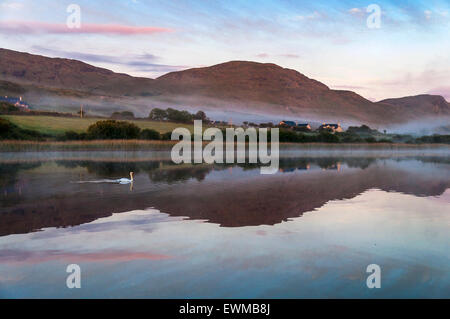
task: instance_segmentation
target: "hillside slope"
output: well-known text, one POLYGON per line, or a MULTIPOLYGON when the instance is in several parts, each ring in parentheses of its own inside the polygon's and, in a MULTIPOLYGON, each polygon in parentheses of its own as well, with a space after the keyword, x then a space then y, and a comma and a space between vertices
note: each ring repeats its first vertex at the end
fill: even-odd
POLYGON ((223 101, 229 101, 230 105, 247 106, 256 110, 263 105, 272 106, 272 110, 295 116, 305 116, 337 121, 352 120, 370 123, 382 123, 388 118, 393 121, 402 120, 411 116, 403 114, 403 108, 394 108, 388 105, 374 103, 351 91, 330 90, 325 84, 309 78, 294 70, 283 68, 274 64, 239 61, 233 61, 209 67, 191 69, 167 74, 155 80, 152 87, 166 96, 196 97, 196 101, 200 104, 204 101, 200 98, 217 99, 223 101))
POLYGON ((151 85, 152 79, 142 78, 137 78, 124 74, 116 73, 106 69, 93 66, 80 61, 68 59, 56 58, 52 58, 9 50, 0 48, 0 69, 1 79, 26 84, 32 84, 49 87, 84 91, 93 93, 124 94, 137 94, 141 88, 151 85))
POLYGON ((390 105, 396 107, 405 108, 412 112, 419 112, 423 113, 424 111, 428 114, 445 115, 450 115, 450 104, 442 96, 436 95, 430 95, 424 94, 422 95, 412 96, 397 98, 386 99, 378 102, 378 104, 385 104, 390 105))
POLYGON ((311 79, 295 70, 284 68, 274 64, 243 61, 232 61, 208 67, 190 69, 166 74, 156 79, 138 78, 97 67, 75 60, 45 57, 0 48, 0 90, 2 94, 17 95, 17 91, 35 105, 62 107, 66 110, 88 103, 92 111, 103 114, 122 108, 131 110, 139 114, 147 114, 152 107, 187 107, 226 112, 237 111, 252 114, 268 114, 273 118, 288 117, 308 120, 374 124, 403 123, 429 117, 450 116, 450 105, 441 96, 422 95, 397 99, 389 99, 374 103, 351 91, 332 90, 321 82, 311 79))

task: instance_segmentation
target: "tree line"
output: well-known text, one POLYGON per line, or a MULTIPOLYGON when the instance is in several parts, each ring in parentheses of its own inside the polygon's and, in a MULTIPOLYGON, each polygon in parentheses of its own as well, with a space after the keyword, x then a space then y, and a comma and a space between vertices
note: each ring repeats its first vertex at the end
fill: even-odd
MULTIPOLYGON (((167 121, 181 123, 187 123, 185 124, 193 123, 194 120, 201 120, 205 123, 209 123, 210 121, 205 112, 200 110, 195 113, 191 113, 185 110, 179 110, 172 108, 163 109, 159 108, 153 108, 149 114, 148 119, 155 121, 167 121)), ((136 118, 133 112, 129 111, 117 111, 112 113, 111 119, 122 120, 131 120, 136 118)))
POLYGON ((207 117, 205 112, 201 110, 195 113, 191 113, 185 110, 178 110, 171 108, 163 109, 157 108, 153 108, 150 113, 148 119, 156 121, 167 121, 183 123, 191 123, 195 120, 201 120, 204 122, 209 122, 209 118, 207 117))

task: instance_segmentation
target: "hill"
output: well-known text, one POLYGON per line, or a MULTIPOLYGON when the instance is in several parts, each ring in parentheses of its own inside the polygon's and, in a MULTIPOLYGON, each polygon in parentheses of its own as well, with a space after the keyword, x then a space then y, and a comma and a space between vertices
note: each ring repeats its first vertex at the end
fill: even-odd
POLYGON ((185 107, 223 112, 243 112, 249 114, 265 114, 274 121, 283 117, 288 117, 320 122, 363 123, 377 125, 398 124, 422 119, 425 117, 450 116, 450 105, 441 96, 422 95, 397 99, 389 99, 374 103, 351 91, 333 90, 324 84, 308 77, 295 70, 284 68, 274 64, 243 61, 232 61, 208 67, 190 69, 166 74, 156 79, 138 78, 97 67, 75 60, 46 57, 4 49, 0 49, 1 94, 23 92, 29 102, 40 106, 51 105, 65 111, 78 108, 80 103, 89 103, 92 113, 108 115, 117 110, 131 110, 138 115, 147 115, 151 107, 185 107))
POLYGON ((405 115, 401 114, 402 108, 393 108, 387 105, 374 103, 351 91, 331 90, 325 84, 309 78, 295 70, 283 68, 275 64, 240 61, 233 61, 209 67, 191 69, 167 74, 155 80, 153 87, 167 98, 177 102, 176 97, 191 98, 188 100, 200 104, 211 103, 211 100, 219 100, 230 108, 246 110, 250 109, 273 113, 279 113, 292 116, 298 116, 325 121, 353 120, 357 122, 374 123, 383 123, 387 118, 402 121, 405 115))
POLYGON ((411 96, 399 98, 392 98, 383 100, 377 103, 380 104, 386 104, 391 105, 395 107, 401 107, 409 109, 410 111, 419 112, 427 111, 439 115, 439 114, 446 115, 450 114, 450 104, 442 96, 436 95, 432 95, 422 94, 424 95, 411 96))
POLYGON ((0 49, 0 72, 3 80, 25 84, 32 84, 40 86, 73 90, 77 90, 92 93, 104 93, 118 95, 129 93, 136 94, 139 88, 150 85, 153 80, 145 78, 138 78, 127 75, 114 72, 106 69, 93 66, 77 60, 58 58, 52 58, 4 49, 0 49))

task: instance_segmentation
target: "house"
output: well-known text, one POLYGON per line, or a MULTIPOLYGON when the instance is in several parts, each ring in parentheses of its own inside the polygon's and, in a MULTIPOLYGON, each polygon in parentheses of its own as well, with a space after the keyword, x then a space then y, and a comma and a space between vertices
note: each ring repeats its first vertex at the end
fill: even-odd
POLYGON ((312 129, 309 123, 303 123, 305 124, 301 123, 303 124, 297 124, 296 129, 300 131, 303 131, 308 132, 312 130, 312 129))
POLYGON ((311 166, 308 162, 307 164, 303 164, 297 167, 297 170, 308 170, 312 167, 311 166))
POLYGON ((329 131, 333 133, 338 132, 343 132, 343 130, 339 123, 337 124, 328 124, 324 123, 319 127, 319 131, 326 130, 324 131, 329 131))
POLYGON ((295 167, 291 167, 289 168, 280 168, 280 170, 279 171, 283 173, 288 173, 293 172, 297 169, 295 167))
POLYGON ((335 170, 340 171, 341 169, 341 164, 340 162, 336 162, 336 163, 331 164, 327 166, 322 167, 322 170, 335 170))
POLYGON ((296 127, 297 125, 297 123, 293 121, 282 121, 279 124, 279 126, 296 127))
POLYGON ((16 98, 15 97, 1 96, 0 98, 0 102, 4 102, 9 103, 20 109, 24 110, 28 110, 29 109, 29 105, 25 102, 22 99, 22 97, 16 98))

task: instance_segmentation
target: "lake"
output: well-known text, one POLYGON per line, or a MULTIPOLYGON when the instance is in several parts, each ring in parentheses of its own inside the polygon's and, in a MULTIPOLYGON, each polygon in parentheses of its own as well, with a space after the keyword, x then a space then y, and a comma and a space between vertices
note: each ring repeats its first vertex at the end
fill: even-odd
POLYGON ((257 165, 174 165, 166 155, 155 152, 92 152, 0 153, 0 298, 450 298, 450 155, 446 152, 409 154, 341 152, 305 152, 282 155, 279 172, 273 175, 261 175, 257 165), (81 289, 68 289, 66 267, 75 263, 81 267, 81 289), (371 264, 379 265, 381 270, 381 288, 368 289, 366 267, 371 264), (128 176, 131 170, 136 178, 132 184, 121 185, 111 180, 128 176))

